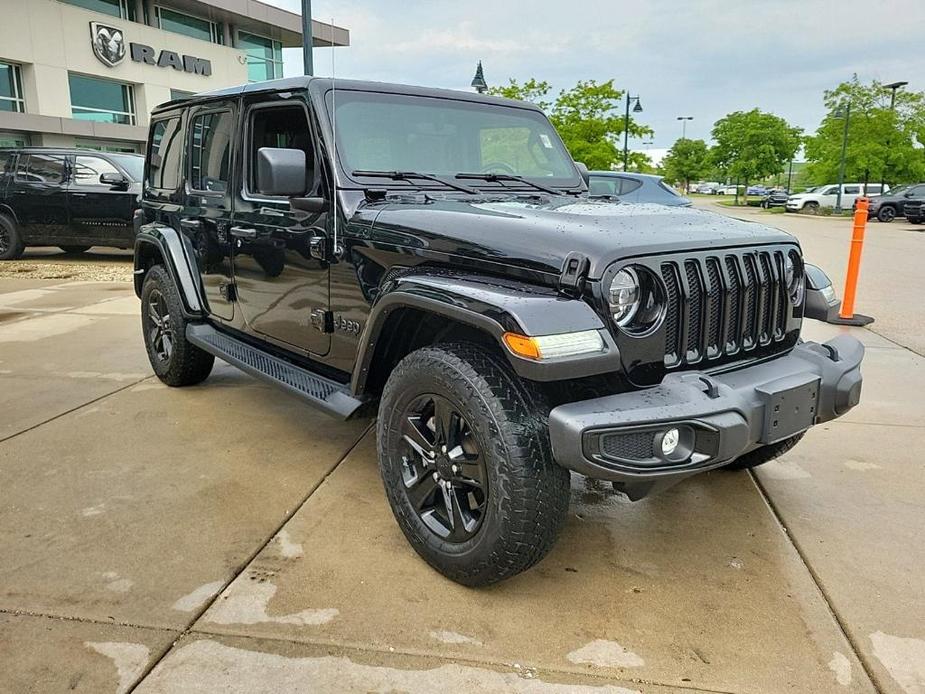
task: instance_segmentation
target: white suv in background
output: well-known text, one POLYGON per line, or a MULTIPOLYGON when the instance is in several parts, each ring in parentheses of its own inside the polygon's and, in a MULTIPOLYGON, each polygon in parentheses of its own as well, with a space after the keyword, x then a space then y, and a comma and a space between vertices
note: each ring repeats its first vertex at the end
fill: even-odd
MULTIPOLYGON (((835 207, 838 197, 838 183, 816 187, 813 191, 789 196, 786 206, 786 212, 798 212, 802 211, 814 213, 823 207, 835 207)), ((842 185, 841 209, 851 209, 856 199, 865 194, 865 186, 861 183, 847 183, 842 185)), ((878 184, 866 184, 866 196, 879 195, 890 190, 888 185, 882 186, 878 184)))

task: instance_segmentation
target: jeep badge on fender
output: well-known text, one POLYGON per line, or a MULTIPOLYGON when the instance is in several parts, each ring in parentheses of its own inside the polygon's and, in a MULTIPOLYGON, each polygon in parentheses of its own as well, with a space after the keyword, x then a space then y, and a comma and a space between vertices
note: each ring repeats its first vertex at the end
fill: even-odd
POLYGON ((155 374, 170 386, 188 386, 207 379, 216 356, 342 419, 378 404, 378 460, 388 502, 412 548, 451 580, 474 587, 503 580, 531 567, 548 553, 567 519, 571 472, 605 480, 633 500, 706 470, 761 465, 794 446, 810 427, 847 413, 860 400, 862 344, 846 334, 821 345, 799 339, 804 318, 824 318, 835 303, 825 274, 806 263, 797 240, 778 230, 689 208, 626 204, 588 197, 585 168, 575 164, 540 108, 480 94, 322 78, 295 78, 214 92, 160 106, 152 113, 135 263, 145 345, 155 374))

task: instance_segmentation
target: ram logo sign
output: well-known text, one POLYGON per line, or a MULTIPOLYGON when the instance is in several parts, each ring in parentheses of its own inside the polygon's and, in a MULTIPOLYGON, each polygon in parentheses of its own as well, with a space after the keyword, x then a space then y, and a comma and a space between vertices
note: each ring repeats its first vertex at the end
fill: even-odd
MULTIPOLYGON (((142 63, 163 68, 169 68, 188 73, 208 77, 212 74, 211 60, 189 55, 182 55, 170 50, 157 51, 150 46, 138 43, 129 43, 129 53, 133 62, 142 63)), ((126 54, 126 45, 123 30, 91 21, 91 42, 94 53, 101 62, 109 67, 115 67, 122 62, 126 54)))

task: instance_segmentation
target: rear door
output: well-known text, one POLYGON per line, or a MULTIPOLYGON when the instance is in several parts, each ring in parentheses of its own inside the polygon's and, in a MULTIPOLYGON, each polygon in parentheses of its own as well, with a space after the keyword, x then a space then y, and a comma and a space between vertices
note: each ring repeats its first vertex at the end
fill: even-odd
POLYGON ((129 191, 129 180, 121 170, 108 160, 98 155, 79 154, 72 157, 71 174, 67 189, 70 221, 70 233, 69 242, 80 245, 109 245, 127 247, 132 246, 134 234, 132 216, 135 204, 135 194, 129 191), (126 178, 126 183, 122 185, 103 184, 99 178, 105 174, 117 174, 126 178))
POLYGON ((61 154, 32 153, 20 154, 15 175, 9 187, 9 201, 17 217, 25 241, 33 245, 54 244, 69 233, 69 221, 66 184, 67 168, 66 157, 61 154))
POLYGON ((245 99, 243 153, 241 165, 242 184, 237 187, 233 225, 234 277, 239 307, 249 328, 286 346, 317 356, 325 356, 330 348, 330 333, 324 331, 329 321, 329 264, 312 256, 312 241, 326 236, 331 218, 330 210, 306 216, 302 213, 293 213, 286 198, 268 197, 257 192, 255 169, 257 151, 263 147, 302 149, 306 155, 308 187, 305 195, 332 198, 323 190, 308 107, 301 99, 261 95, 245 99))

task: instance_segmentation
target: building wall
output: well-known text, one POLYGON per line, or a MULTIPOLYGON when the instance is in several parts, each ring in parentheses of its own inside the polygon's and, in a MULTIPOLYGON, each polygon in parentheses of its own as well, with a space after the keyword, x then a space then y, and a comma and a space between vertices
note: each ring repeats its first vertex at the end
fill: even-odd
POLYGON ((21 64, 26 114, 0 113, 0 131, 31 131, 32 144, 55 146, 73 146, 75 140, 91 138, 137 142, 143 141, 150 110, 158 104, 170 100, 170 89, 197 92, 246 83, 247 67, 242 51, 150 27, 143 24, 104 15, 53 0, 0 0, 0 60, 21 64), (134 84, 136 126, 80 121, 72 118, 68 77, 69 72, 134 84), (163 49, 211 60, 212 75, 208 77, 131 61, 127 45, 133 42, 154 47, 157 54, 163 49), (93 54, 89 24, 94 21, 124 31, 127 55, 120 64, 110 69, 93 54), (32 116, 47 116, 53 119, 37 119, 32 116))

